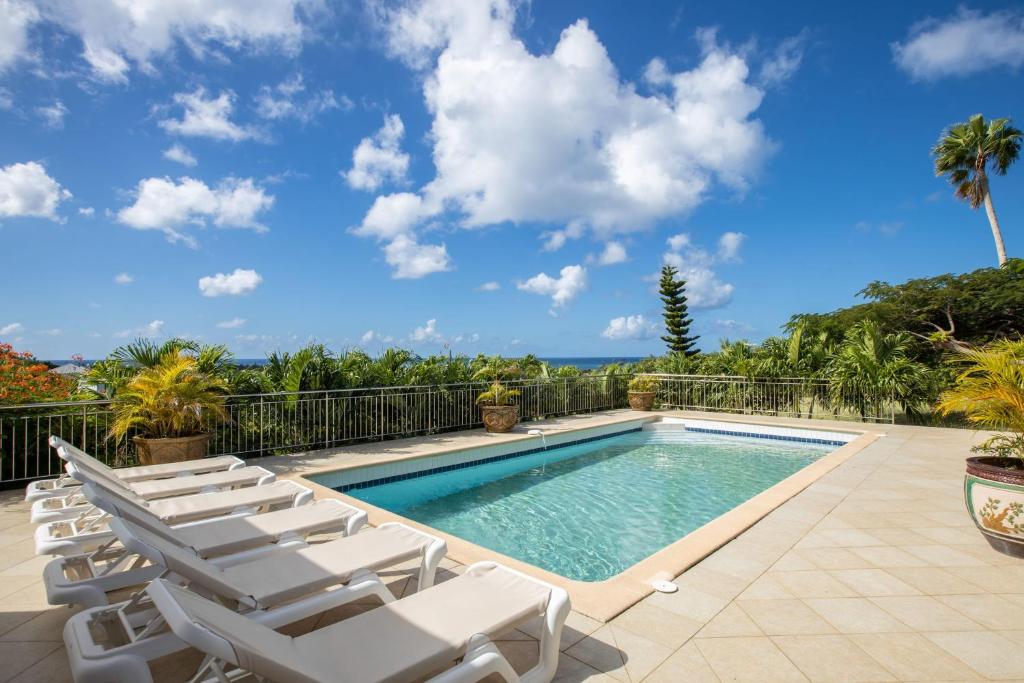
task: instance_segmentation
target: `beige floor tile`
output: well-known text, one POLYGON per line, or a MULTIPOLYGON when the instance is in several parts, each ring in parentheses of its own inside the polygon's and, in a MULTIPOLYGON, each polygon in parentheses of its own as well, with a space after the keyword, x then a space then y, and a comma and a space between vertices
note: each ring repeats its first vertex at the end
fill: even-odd
POLYGON ((13 678, 11 683, 58 683, 71 682, 72 678, 67 656, 63 648, 59 647, 41 660, 13 678))
POLYGON ((904 546, 905 551, 926 561, 931 565, 942 567, 969 567, 988 566, 985 562, 967 553, 952 547, 941 545, 920 545, 916 546, 904 546))
POLYGON ((873 568, 869 569, 859 569, 839 570, 831 572, 832 576, 855 591, 855 593, 864 596, 919 595, 920 591, 894 576, 891 570, 873 568))
POLYGON ((792 599, 790 600, 740 600, 736 603, 766 635, 831 634, 836 632, 832 626, 800 600, 792 599))
MULTIPOLYGON (((601 622, 571 610, 567 618, 562 632, 560 650, 565 650, 602 626, 601 622)), ((540 639, 542 624, 542 617, 538 617, 519 627, 522 632, 535 639, 540 639)))
POLYGON ((655 593, 644 600, 655 606, 698 621, 707 622, 727 604, 729 600, 692 588, 681 588, 675 593, 655 593))
POLYGON ((958 659, 952 656, 919 634, 913 633, 888 633, 884 634, 861 634, 849 636, 853 641, 898 678, 902 681, 949 681, 974 680, 978 678, 977 674, 958 659))
POLYGON ((894 528, 872 528, 870 531, 871 534, 887 544, 900 547, 908 545, 923 545, 933 542, 928 538, 921 535, 912 529, 892 527, 894 528))
POLYGON ((813 682, 831 683, 848 682, 875 682, 896 680, 886 669, 845 636, 837 635, 819 635, 817 636, 784 636, 772 637, 773 641, 792 662, 813 682))
POLYGON ((608 623, 567 650, 566 654, 576 658, 604 673, 621 681, 640 681, 672 654, 672 649, 608 623))
MULTIPOLYGON (((980 590, 987 592, 1024 594, 1024 565, 1018 560, 1018 566, 978 567, 971 568, 961 567, 952 567, 943 571, 960 578, 967 584, 978 586, 980 590)), ((973 591, 955 591, 959 593, 967 593, 973 591)))
POLYGON ((1009 639, 1023 646, 1024 646, 1024 630, 1014 630, 1012 631, 1000 631, 1000 635, 1009 639))
POLYGON ((796 597, 780 583, 774 574, 768 573, 760 577, 750 584, 739 596, 740 599, 786 599, 796 597))
POLYGON ((857 593, 849 587, 832 576, 827 572, 820 570, 813 571, 783 572, 772 573, 784 587, 795 596, 799 598, 857 597, 857 593))
POLYGON ((614 626, 628 630, 674 650, 678 648, 699 630, 705 623, 655 606, 646 602, 641 602, 626 611, 610 622, 614 626))
POLYGON ((987 628, 994 630, 1010 630, 1024 628, 1024 610, 1018 605, 997 595, 987 594, 979 595, 959 595, 939 596, 937 599, 969 617, 987 628))
MULTIPOLYGON (((902 568, 891 568, 886 571, 903 582, 912 586, 922 593, 932 595, 963 594, 981 593, 986 591, 968 579, 957 575, 958 568, 945 569, 937 567, 904 567, 902 568)), ((991 567, 982 567, 981 570, 996 569, 991 567)))
POLYGON ((835 546, 846 548, 883 545, 885 543, 868 531, 857 529, 833 529, 821 531, 823 535, 833 541, 835 546))
POLYGON ((559 665, 552 683, 613 683, 615 679, 566 654, 561 654, 559 658, 559 665))
POLYGON ((1024 650, 1008 639, 997 633, 982 631, 927 633, 925 637, 965 663, 983 676, 994 680, 1024 679, 1024 650))
POLYGON ((645 679, 644 683, 716 683, 720 680, 714 672, 700 651, 695 642, 689 642, 674 653, 667 659, 645 679))
POLYGON ((791 571, 814 570, 820 567, 806 558, 812 556, 818 553, 830 550, 843 550, 832 548, 820 548, 811 550, 793 550, 788 552, 784 555, 771 567, 773 571, 791 571))
POLYGON ((829 599, 805 599, 806 604, 842 634, 910 631, 909 627, 893 617, 866 598, 833 598, 829 599))
POLYGON ((23 642, 27 641, 46 642, 63 642, 62 631, 68 619, 82 608, 50 607, 14 629, 8 631, 0 637, 0 641, 9 642, 23 642))
POLYGON ((697 639, 693 641, 720 680, 738 683, 763 683, 770 681, 779 683, 808 681, 807 679, 768 637, 743 637, 741 638, 725 638, 697 639))
POLYGON ((922 537, 929 539, 931 542, 952 545, 969 545, 982 544, 986 543, 978 531, 960 528, 938 527, 930 527, 928 528, 916 528, 912 530, 922 537))
POLYGON ((877 605, 918 632, 982 630, 980 625, 962 614, 930 596, 895 596, 870 598, 877 605))
POLYGON ((733 602, 726 607, 707 624, 699 633, 699 637, 729 637, 760 636, 764 634, 748 615, 739 607, 737 603, 733 602))
POLYGON ((880 546, 876 547, 856 547, 852 551, 866 560, 872 565, 879 568, 902 567, 929 566, 928 562, 899 548, 888 546, 880 546))
POLYGON ((872 566, 865 559, 844 548, 819 548, 821 549, 796 551, 811 565, 806 569, 814 569, 833 570, 866 568, 872 566))
POLYGON ((5 683, 41 660, 59 648, 63 649, 62 644, 45 642, 35 643, 0 643, 0 683, 5 683))

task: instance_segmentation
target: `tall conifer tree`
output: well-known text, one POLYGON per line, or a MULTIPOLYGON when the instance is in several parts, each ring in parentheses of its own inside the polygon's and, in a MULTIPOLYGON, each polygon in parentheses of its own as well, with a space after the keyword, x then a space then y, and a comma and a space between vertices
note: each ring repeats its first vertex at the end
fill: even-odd
POLYGON ((662 268, 660 283, 660 293, 664 306, 664 317, 667 334, 660 338, 667 344, 670 351, 676 353, 684 353, 689 356, 695 355, 699 352, 695 347, 699 336, 689 336, 689 330, 692 320, 688 314, 687 299, 685 295, 685 280, 677 278, 678 272, 674 267, 666 265, 662 268))

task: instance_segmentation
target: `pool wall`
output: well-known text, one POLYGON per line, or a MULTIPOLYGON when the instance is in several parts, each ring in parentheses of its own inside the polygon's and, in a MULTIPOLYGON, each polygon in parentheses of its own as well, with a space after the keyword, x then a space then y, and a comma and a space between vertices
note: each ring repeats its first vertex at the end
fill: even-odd
POLYGON ((398 521, 443 538, 448 544, 448 558, 466 566, 478 561, 496 561, 568 590, 574 610, 599 621, 608 621, 653 592, 651 581, 657 579, 671 580, 736 537, 804 489, 880 437, 867 426, 835 429, 801 420, 722 415, 692 417, 680 411, 658 411, 642 414, 632 411, 612 411, 520 425, 512 434, 484 434, 481 429, 468 433, 431 436, 335 450, 303 463, 288 455, 291 466, 287 476, 314 489, 318 498, 337 498, 367 511, 372 525, 398 521), (808 466, 608 580, 595 582, 574 581, 377 507, 335 490, 339 487, 389 476, 395 476, 521 452, 535 447, 540 437, 525 435, 526 429, 543 428, 549 446, 640 428, 669 428, 676 422, 704 431, 747 432, 753 427, 758 434, 822 439, 821 434, 847 443, 808 466))

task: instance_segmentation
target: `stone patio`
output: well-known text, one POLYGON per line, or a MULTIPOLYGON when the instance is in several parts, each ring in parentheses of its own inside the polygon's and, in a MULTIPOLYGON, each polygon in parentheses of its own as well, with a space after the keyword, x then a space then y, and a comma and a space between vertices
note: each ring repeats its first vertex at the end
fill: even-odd
MULTIPOLYGON (((975 530, 962 505, 963 457, 982 436, 967 431, 881 425, 866 428, 885 435, 804 490, 744 533, 677 578, 678 593, 651 595, 606 624, 573 612, 564 632, 558 681, 757 681, 943 681, 1024 680, 1024 562, 995 553, 975 530)), ((0 683, 71 680, 60 634, 63 623, 74 610, 47 606, 39 574, 48 558, 34 557, 28 511, 20 491, 0 491, 0 683)), ((536 660, 536 643, 528 626, 499 638, 499 645, 518 669, 525 670, 536 660)), ((184 680, 199 656, 193 653, 156 667, 156 680, 184 680)), ((397 595, 415 587, 410 566, 383 573, 397 595)), ((760 422, 841 428, 850 424, 755 418, 760 422)), ((324 623, 374 606, 367 604, 342 608, 319 619, 324 623)), ((446 559, 439 581, 455 575, 461 567, 446 559)), ((444 439, 457 442, 461 435, 448 434, 444 439)), ((716 419, 734 419, 724 415, 704 415, 716 419)))

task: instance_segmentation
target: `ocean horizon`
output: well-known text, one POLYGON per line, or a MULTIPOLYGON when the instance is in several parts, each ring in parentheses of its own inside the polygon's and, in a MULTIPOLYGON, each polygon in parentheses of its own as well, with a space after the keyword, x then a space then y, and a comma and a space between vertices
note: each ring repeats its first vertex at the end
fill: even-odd
MULTIPOLYGON (((593 370, 612 363, 632 363, 642 360, 646 356, 579 356, 575 357, 537 357, 543 361, 547 362, 553 367, 574 366, 582 370, 593 370)), ((235 363, 240 366, 262 366, 267 364, 267 358, 236 358, 235 363)), ((57 366, 76 362, 70 359, 44 360, 42 362, 57 366)), ((87 359, 78 362, 87 365, 95 363, 97 359, 87 359)))

